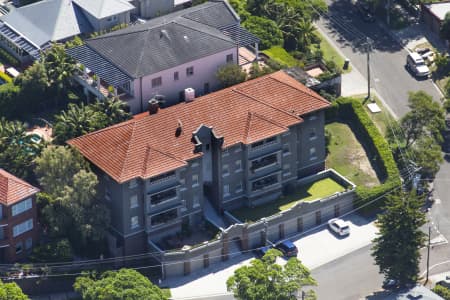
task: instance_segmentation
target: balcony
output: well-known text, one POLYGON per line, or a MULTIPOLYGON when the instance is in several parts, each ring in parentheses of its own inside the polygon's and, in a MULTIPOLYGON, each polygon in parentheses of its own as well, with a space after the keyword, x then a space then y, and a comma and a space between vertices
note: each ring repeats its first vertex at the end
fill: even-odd
POLYGON ((159 185, 170 181, 174 181, 177 179, 175 171, 167 173, 154 177, 150 178, 148 181, 149 185, 159 185))
POLYGON ((179 199, 179 194, 178 189, 179 188, 176 187, 168 189, 152 194, 148 195, 146 201, 147 212, 149 212, 154 208, 160 206, 164 204, 168 204, 179 199))
POLYGON ((264 191, 276 186, 280 185, 280 182, 279 173, 264 177, 251 183, 251 191, 253 192, 257 192, 264 191))
POLYGON ((177 206, 177 207, 169 209, 163 212, 157 214, 151 215, 147 217, 147 229, 148 231, 156 229, 156 228, 165 226, 173 224, 181 220, 178 215, 178 210, 181 206, 177 206))
POLYGON ((248 148, 248 155, 250 159, 265 156, 274 152, 279 151, 282 149, 282 145, 277 137, 273 137, 268 139, 251 144, 248 148))
POLYGON ((88 70, 86 71, 79 71, 78 75, 74 76, 75 81, 85 88, 97 98, 100 99, 104 99, 108 97, 114 96, 119 98, 124 101, 131 96, 128 93, 120 88, 110 86, 103 80, 99 76, 88 70))
POLYGON ((279 165, 278 153, 275 153, 252 161, 251 164, 250 170, 253 174, 264 169, 274 166, 279 165))

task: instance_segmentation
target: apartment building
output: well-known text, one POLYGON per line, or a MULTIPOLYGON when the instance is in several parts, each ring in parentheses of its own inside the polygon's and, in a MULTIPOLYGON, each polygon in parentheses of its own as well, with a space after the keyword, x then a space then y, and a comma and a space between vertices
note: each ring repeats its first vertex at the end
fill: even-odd
POLYGON ((324 111, 330 103, 285 73, 281 71, 197 98, 190 102, 182 103, 163 109, 151 105, 149 111, 135 116, 132 120, 68 141, 70 145, 77 149, 95 166, 100 178, 100 193, 112 209, 112 231, 116 254, 127 254, 143 252, 149 240, 155 241, 181 230, 182 223, 194 225, 202 219, 204 203, 208 201, 218 212, 243 205, 250 207, 275 200, 288 188, 296 184, 297 179, 313 174, 324 169, 325 154, 324 123, 324 111))
POLYGON ((35 196, 39 190, 22 180, 0 168, 0 263, 13 263, 24 258, 31 250, 33 246, 37 241, 38 236, 37 225, 37 212, 35 196))

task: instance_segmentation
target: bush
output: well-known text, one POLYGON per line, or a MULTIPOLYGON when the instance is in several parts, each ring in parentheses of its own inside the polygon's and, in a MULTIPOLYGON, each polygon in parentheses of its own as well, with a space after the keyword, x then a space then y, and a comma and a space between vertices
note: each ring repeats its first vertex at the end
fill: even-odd
POLYGON ((7 83, 0 86, 0 117, 12 118, 17 116, 17 110, 19 103, 17 103, 18 96, 20 92, 20 88, 12 83, 7 83))
POLYGON ((450 97, 450 78, 448 81, 447 79, 445 86, 444 85, 444 90, 446 97, 450 97))
POLYGON ((1 60, 6 63, 15 66, 20 66, 21 62, 17 59, 6 50, 2 48, 0 48, 0 60, 1 60))
POLYGON ((260 39, 260 49, 262 50, 271 48, 273 46, 279 46, 283 44, 283 35, 282 31, 278 28, 276 23, 269 19, 263 17, 253 16, 249 16, 246 21, 242 23, 242 26, 250 32, 255 35, 260 39))
MULTIPOLYGON (((383 183, 375 187, 369 187, 358 186, 356 192, 358 197, 354 204, 357 207, 361 206, 400 186, 400 175, 397 166, 390 148, 387 142, 367 114, 361 102, 355 99, 349 98, 340 98, 336 101, 337 111, 337 115, 342 119, 349 121, 349 124, 364 146, 368 156, 378 166, 377 175, 383 183)), ((364 211, 369 211, 382 206, 383 201, 377 201, 365 207, 364 211)))
POLYGON ((0 78, 4 80, 7 83, 11 83, 13 81, 11 77, 5 73, 4 72, 0 72, 0 78))
POLYGON ((68 240, 69 239, 63 239, 61 240, 41 245, 34 248, 29 258, 33 262, 53 262, 68 261, 72 261, 73 257, 72 249, 68 240))
POLYGON ((450 300, 450 289, 445 287, 441 285, 436 285, 432 290, 432 291, 440 296, 446 300, 450 300))

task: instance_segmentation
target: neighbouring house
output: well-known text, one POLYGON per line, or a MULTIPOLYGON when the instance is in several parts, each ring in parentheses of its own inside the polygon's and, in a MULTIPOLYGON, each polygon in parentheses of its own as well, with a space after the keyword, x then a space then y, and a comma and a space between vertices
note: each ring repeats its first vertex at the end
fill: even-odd
POLYGON ((143 24, 130 27, 87 40, 84 45, 66 50, 82 66, 83 74, 74 78, 85 87, 85 93, 90 93, 100 99, 106 96, 111 90, 129 105, 132 112, 137 113, 145 110, 150 99, 161 94, 165 99, 165 107, 184 101, 194 95, 203 95, 220 88, 220 83, 215 75, 220 66, 230 63, 238 64, 240 47, 254 45, 256 54, 259 40, 239 25, 239 18, 229 4, 225 0, 206 3, 151 20, 143 24))
POLYGON ((129 1, 137 8, 133 12, 140 17, 146 19, 161 16, 171 12, 179 8, 183 8, 183 6, 192 4, 192 0, 133 0, 129 1))
POLYGON ((218 213, 245 205, 249 207, 277 200, 284 190, 297 185, 297 180, 323 170, 325 166, 324 110, 330 106, 329 102, 285 73, 280 71, 167 108, 159 109, 157 104, 150 105, 148 112, 137 115, 131 120, 71 140, 67 143, 75 148, 94 165, 99 178, 99 194, 111 208, 112 218, 110 245, 111 251, 117 255, 128 255, 146 251, 149 243, 181 231, 183 224, 196 224, 202 220, 205 205, 214 207, 218 213))
POLYGON ((109 29, 116 25, 130 22, 130 12, 135 8, 125 0, 44 0, 35 3, 14 9, 9 13, 0 18, 0 45, 23 63, 27 63, 39 58, 41 50, 48 48, 52 42, 63 42, 78 35, 109 29))
POLYGON ((450 1, 445 1, 443 2, 438 2, 432 3, 422 4, 422 17, 425 24, 429 27, 431 31, 439 36, 440 34, 440 30, 441 26, 446 14, 450 12, 450 1))
POLYGON ((37 241, 38 236, 37 223, 36 193, 38 193, 39 189, 16 177, 0 168, 0 263, 13 263, 24 258, 30 252, 32 247, 37 241))

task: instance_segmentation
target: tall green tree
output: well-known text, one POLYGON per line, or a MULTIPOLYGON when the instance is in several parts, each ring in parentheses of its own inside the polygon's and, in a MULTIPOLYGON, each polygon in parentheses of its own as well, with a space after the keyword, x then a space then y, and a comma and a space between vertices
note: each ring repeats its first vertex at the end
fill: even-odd
POLYGON ((20 97, 22 112, 34 112, 44 108, 51 102, 48 100, 52 98, 48 95, 49 84, 49 80, 47 76, 47 71, 44 64, 42 62, 36 61, 19 76, 15 79, 14 83, 20 87, 20 97))
POLYGON ((3 283, 0 279, 0 300, 28 300, 29 298, 23 293, 21 289, 17 284, 13 282, 9 283, 3 283))
POLYGON ((168 298, 157 286, 153 284, 144 276, 135 270, 129 269, 121 269, 118 271, 108 271, 97 277, 94 275, 88 275, 77 277, 73 287, 75 291, 81 294, 83 300, 96 300, 100 299, 117 300, 127 299, 128 300, 167 300, 168 298))
POLYGON ((450 12, 447 12, 441 25, 440 31, 441 37, 445 39, 446 40, 450 40, 450 12))
POLYGON ((239 65, 233 63, 229 63, 224 66, 220 67, 216 73, 216 76, 219 81, 224 88, 243 82, 246 80, 247 74, 241 69, 239 65))
POLYGON ((379 272, 387 278, 398 280, 400 286, 410 283, 414 283, 418 281, 419 277, 420 248, 424 246, 425 242, 425 234, 421 231, 420 227, 426 223, 425 215, 421 210, 423 199, 420 199, 414 191, 408 194, 404 193, 391 194, 387 197, 385 207, 385 212, 379 216, 378 220, 379 228, 378 236, 373 240, 374 244, 372 251, 372 255, 375 259, 376 264, 379 266, 379 272))
POLYGON ((20 87, 11 83, 6 83, 1 85, 0 86, 0 118, 4 117, 9 119, 17 117, 20 105, 18 98, 20 93, 20 87))
POLYGON ((261 17, 251 16, 246 19, 246 21, 242 23, 242 26, 258 37, 261 40, 259 45, 261 50, 267 49, 273 46, 279 46, 283 45, 283 34, 275 22, 269 19, 261 17))
POLYGON ((105 120, 106 121, 102 122, 108 126, 122 122, 130 119, 132 115, 127 111, 127 104, 118 98, 116 97, 109 97, 109 98, 102 100, 97 101, 93 106, 93 110, 105 115, 105 120))
MULTIPOLYGON (((255 259, 251 261, 250 265, 241 267, 234 272, 234 275, 227 280, 227 290, 233 292, 235 298, 242 300, 271 300, 275 299, 282 300, 294 300, 302 288, 306 286, 316 285, 316 281, 312 278, 309 270, 296 258, 290 258, 284 266, 282 266, 276 263, 276 258, 282 256, 281 252, 275 249, 271 249, 266 253, 262 259, 255 259)), ((315 299, 315 295, 312 291, 308 291, 306 299, 315 299)))
POLYGON ((30 180, 32 176, 33 161, 40 153, 42 148, 42 144, 37 143, 32 140, 31 135, 27 135, 25 124, 18 121, 8 121, 2 117, 0 120, 0 166, 16 176, 26 180, 30 180))

